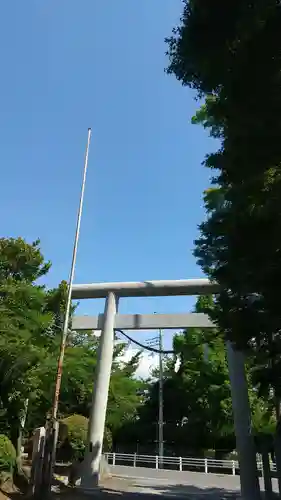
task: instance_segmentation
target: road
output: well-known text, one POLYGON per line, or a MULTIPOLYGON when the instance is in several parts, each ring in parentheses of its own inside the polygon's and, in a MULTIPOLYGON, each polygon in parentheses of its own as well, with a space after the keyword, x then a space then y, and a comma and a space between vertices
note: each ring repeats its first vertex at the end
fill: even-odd
MULTIPOLYGON (((136 493, 146 493, 150 495, 158 494, 164 497, 175 497, 196 500, 202 499, 207 500, 218 500, 227 498, 232 499, 239 498, 240 494, 240 481, 238 476, 199 473, 187 471, 183 472, 167 470, 159 470, 147 468, 120 466, 115 466, 110 468, 114 478, 119 478, 120 483, 118 487, 122 489, 122 480, 124 483, 124 490, 136 493)), ((277 482, 273 478, 273 485, 274 491, 277 491, 277 482)), ((261 488, 263 491, 263 483, 261 480, 261 488)))

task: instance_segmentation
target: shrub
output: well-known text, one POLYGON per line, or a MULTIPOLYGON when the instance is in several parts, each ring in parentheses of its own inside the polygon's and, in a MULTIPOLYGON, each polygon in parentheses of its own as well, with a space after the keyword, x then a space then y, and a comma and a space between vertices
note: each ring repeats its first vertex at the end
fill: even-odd
POLYGON ((87 439, 88 419, 81 415, 74 414, 64 419, 60 422, 60 428, 59 439, 61 443, 61 451, 62 457, 68 460, 79 460, 83 457, 86 443, 87 439))
POLYGON ((0 473, 5 472, 12 473, 15 467, 16 463, 16 453, 15 449, 13 445, 7 436, 3 435, 0 435, 0 473))
MULTIPOLYGON (((75 414, 63 419, 60 423, 59 439, 60 445, 59 455, 61 459, 66 460, 78 461, 83 458, 87 441, 88 425, 89 419, 81 415, 75 414)), ((110 431, 106 428, 104 438, 104 444, 103 446, 105 452, 111 450, 112 440, 110 431)))

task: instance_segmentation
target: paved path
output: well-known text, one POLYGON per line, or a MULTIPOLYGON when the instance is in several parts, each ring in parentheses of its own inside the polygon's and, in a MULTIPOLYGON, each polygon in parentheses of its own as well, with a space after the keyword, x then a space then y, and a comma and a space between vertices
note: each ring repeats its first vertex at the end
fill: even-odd
MULTIPOLYGON (((129 482, 128 491, 134 491, 142 493, 159 494, 167 496, 177 496, 188 495, 188 498, 198 499, 207 497, 216 499, 227 498, 239 498, 240 488, 240 481, 239 476, 199 473, 186 471, 182 472, 167 470, 160 470, 147 468, 120 466, 116 466, 110 468, 113 475, 129 482)), ((277 491, 277 482, 273 478, 273 485, 274 491, 277 491)), ((261 488, 263 491, 263 481, 261 481, 261 488)))
MULTIPOLYGON (((161 495, 161 499, 194 500, 236 500, 240 498, 240 480, 239 476, 200 473, 187 471, 182 472, 169 470, 159 470, 148 468, 121 466, 110 467, 112 476, 102 481, 99 488, 91 490, 91 497, 106 500, 154 500, 156 495, 161 495)), ((82 500, 83 496, 79 496, 79 486, 77 490, 72 490, 73 498, 69 498, 66 496, 64 500, 82 500)), ((273 488, 277 493, 277 481, 273 478, 273 488)), ((263 482, 261 479, 261 490, 263 490, 263 482)))

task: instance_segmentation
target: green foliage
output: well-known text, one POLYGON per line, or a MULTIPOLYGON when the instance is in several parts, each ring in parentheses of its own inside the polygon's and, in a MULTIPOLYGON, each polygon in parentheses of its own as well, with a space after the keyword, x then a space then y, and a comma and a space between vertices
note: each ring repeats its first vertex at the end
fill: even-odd
MULTIPOLYGON (((191 328, 175 336, 173 345, 176 356, 174 360, 166 362, 164 373, 164 385, 163 390, 165 427, 164 428, 166 453, 175 453, 181 456, 190 454, 201 455, 206 448, 229 451, 235 447, 229 377, 223 339, 217 330, 191 328), (177 357, 181 358, 179 370, 175 373, 174 369, 177 357)), ((148 393, 144 401, 144 405, 139 408, 138 417, 135 422, 128 425, 117 435, 117 441, 125 441, 126 437, 128 441, 138 442, 141 446, 150 445, 152 453, 155 449, 155 440, 157 440, 157 430, 159 399, 159 386, 158 381, 148 385, 148 393)), ((199 297, 196 306, 196 312, 203 312, 208 308, 213 307, 212 297, 199 297)))
MULTIPOLYGON (((0 432, 7 434, 16 445, 22 415, 26 399, 30 400, 26 423, 26 430, 31 432, 35 427, 44 425, 46 417, 52 407, 58 358, 67 292, 67 282, 62 282, 56 289, 48 290, 33 281, 44 275, 49 267, 39 249, 39 242, 28 244, 22 239, 1 239, 0 244, 0 418, 0 432)), ((93 380, 99 340, 89 332, 72 333, 68 335, 64 364, 60 398, 59 413, 61 418, 71 414, 78 414, 88 417, 92 398, 93 380)), ((125 353, 126 345, 116 344, 115 348, 107 418, 108 423, 107 446, 110 446, 110 432, 135 413, 140 399, 136 394, 140 383, 134 377, 138 364, 138 356, 135 356, 125 364, 121 364, 118 358, 125 353)))
MULTIPOLYGON (((0 420, 1 432, 7 433, 15 444, 18 434, 20 422, 26 399, 30 400, 26 424, 28 432, 44 423, 46 414, 51 410, 66 299, 67 285, 64 281, 56 289, 50 290, 29 281, 33 277, 40 276, 41 271, 26 265, 34 248, 29 249, 28 244, 20 244, 20 250, 16 239, 13 257, 18 262, 16 250, 22 253, 22 248, 26 248, 27 258, 22 257, 23 269, 17 264, 16 276, 7 273, 0 283, 0 420), (26 279, 23 278, 26 267, 26 279)), ((174 374, 174 360, 167 360, 165 364, 164 389, 165 434, 166 446, 182 455, 188 451, 200 454, 206 446, 227 451, 234 447, 230 391, 223 339, 219 329, 209 330, 191 329, 175 336, 174 348, 181 361, 179 373, 174 374), (208 345, 208 360, 206 356, 206 345, 208 345)), ((127 347, 121 342, 115 344, 109 394, 104 443, 104 450, 108 451, 117 443, 149 443, 154 447, 157 434, 158 406, 158 383, 138 381, 135 377, 140 357, 139 352, 126 363, 120 361, 127 347)), ((76 333, 72 332, 68 335, 60 397, 59 414, 66 433, 62 435, 60 453, 64 452, 67 459, 78 460, 83 456, 86 444, 89 411, 92 399, 93 375, 97 360, 98 339, 88 331, 76 333)), ((257 398, 253 393, 251 402, 255 415, 255 429, 265 429, 265 408, 260 406, 257 398)), ((199 297, 195 308, 196 312, 207 312, 212 315, 216 309, 211 297, 199 297)), ((2 254, 7 247, 9 255, 3 258, 6 269, 12 269, 13 265, 7 263, 12 245, 10 240, 8 245, 2 245, 2 254)), ((213 189, 209 198, 211 210, 216 210, 217 191, 213 189)), ((37 254, 37 266, 44 268, 44 259, 37 254)))
POLYGON ((51 266, 50 262, 45 262, 39 246, 41 240, 37 240, 30 244, 28 244, 23 238, 0 238, 0 281, 4 281, 11 278, 17 281, 25 281, 32 283, 47 273, 51 266))
POLYGON ((174 74, 178 80, 196 90, 198 96, 206 100, 193 121, 209 129, 211 136, 220 139, 221 145, 218 151, 207 156, 204 163, 209 168, 216 169, 212 182, 216 189, 205 193, 207 218, 200 226, 200 236, 196 242, 195 254, 204 272, 221 284, 224 291, 218 296, 213 316, 222 331, 241 348, 250 350, 255 356, 255 381, 261 393, 270 395, 273 389, 278 399, 281 395, 281 350, 280 333, 281 315, 276 285, 281 279, 281 251, 279 234, 281 227, 280 199, 281 181, 281 144, 279 139, 281 131, 280 59, 281 41, 278 35, 281 19, 280 1, 274 0, 247 2, 239 0, 209 2, 205 0, 185 1, 181 22, 167 41, 170 62, 168 72, 174 74))
MULTIPOLYGON (((62 326, 66 301, 67 285, 64 281, 56 289, 47 290, 30 279, 40 277, 45 268, 43 255, 39 256, 37 247, 35 253, 37 258, 31 259, 35 248, 20 240, 10 240, 6 245, 2 240, 2 269, 7 269, 0 285, 0 429, 16 443, 25 402, 29 400, 26 429, 29 433, 36 427, 42 425, 52 406, 62 326), (13 254, 14 263, 8 263, 13 254), (27 252, 24 258, 23 249, 27 252)), ((165 362, 164 390, 165 439, 167 448, 181 455, 190 452, 199 454, 207 447, 230 450, 234 447, 229 381, 221 330, 192 329, 174 337, 174 348, 181 361, 179 373, 174 374, 174 359, 165 362), (204 346, 208 344, 208 363, 204 346)), ((107 411, 104 450, 108 451, 118 444, 127 443, 135 448, 136 444, 150 445, 154 452, 157 436, 158 402, 158 384, 153 381, 144 382, 136 379, 135 374, 139 364, 140 352, 126 362, 121 362, 127 347, 124 343, 115 343, 107 411)), ((67 459, 80 459, 84 453, 93 386, 93 376, 96 366, 99 340, 89 332, 70 332, 67 339, 59 406, 59 416, 67 432, 62 438, 60 452, 64 452, 67 459)), ((261 407, 254 393, 251 400, 255 416, 255 429, 265 429, 265 408, 261 407)), ((199 297, 196 306, 196 312, 207 312, 212 315, 216 309, 210 297, 199 297)), ((212 189, 212 195, 208 194, 211 210, 216 210, 217 191, 212 189)))
MULTIPOLYGON (((59 413, 61 417, 75 413, 88 417, 92 400, 93 381, 97 358, 97 351, 99 340, 89 332, 82 332, 78 334, 69 334, 68 343, 65 356, 59 407, 59 413)), ((114 359, 110 384, 107 414, 107 427, 112 432, 135 414, 140 403, 140 397, 137 393, 142 384, 134 376, 138 363, 132 359, 122 365, 118 358, 125 352, 126 346, 117 344, 114 349, 114 359)), ((29 412, 27 424, 31 428, 42 424, 42 416, 50 410, 53 397, 53 390, 57 367, 57 351, 55 355, 50 355, 43 360, 39 368, 41 382, 38 392, 37 400, 29 412)))
MULTIPOLYGON (((174 349, 181 359, 180 368, 173 378, 179 385, 181 402, 176 421, 180 423, 187 418, 182 428, 183 439, 193 443, 193 447, 204 448, 222 449, 227 448, 230 452, 234 446, 233 433, 233 425, 230 386, 226 355, 223 337, 217 330, 191 328, 174 337, 174 349)), ((195 308, 196 312, 205 312, 213 307, 212 297, 200 297, 197 301, 195 308)))
MULTIPOLYGON (((180 456, 191 454, 195 456, 202 456, 205 449, 214 449, 217 458, 222 458, 235 448, 235 442, 230 385, 224 337, 218 328, 210 329, 191 328, 174 336, 173 346, 175 353, 174 360, 170 360, 165 363, 163 395, 164 403, 164 428, 165 450, 166 454, 174 453, 180 456), (180 357, 180 365, 176 374, 174 369, 177 358, 180 357)), ((137 417, 132 421, 127 421, 123 427, 117 430, 115 437, 117 446, 133 452, 138 445, 143 453, 152 453, 156 451, 159 399, 159 382, 155 381, 146 385, 147 392, 143 399, 143 405, 139 407, 137 417)), ((253 418, 253 433, 258 434, 271 432, 275 424, 270 405, 258 397, 257 391, 252 389, 251 366, 247 367, 247 374, 249 381, 249 394, 253 418)), ((203 296, 198 298, 195 307, 195 312, 212 312, 215 306, 212 296, 203 296)))
MULTIPOLYGON (((60 451, 63 452, 62 456, 67 460, 77 461, 82 459, 84 455, 87 442, 87 438, 89 419, 82 415, 74 414, 62 419, 60 423, 60 451)), ((110 451, 112 446, 112 440, 111 433, 107 427, 104 434, 103 451, 110 451)))
POLYGON ((37 373, 37 368, 44 355, 43 348, 45 340, 45 333, 50 324, 52 317, 44 311, 45 293, 43 288, 34 284, 31 280, 41 277, 47 271, 49 264, 45 264, 38 247, 39 241, 29 245, 21 239, 2 239, 0 241, 0 374, 0 431, 8 433, 14 443, 16 442, 20 419, 25 400, 35 393, 40 383, 37 373))
POLYGON ((16 463, 16 453, 15 449, 13 445, 7 436, 0 434, 0 473, 5 472, 12 473, 15 467, 16 463))
MULTIPOLYGON (((113 368, 111 379, 108 402, 107 417, 107 424, 113 433, 127 421, 131 421, 136 415, 141 402, 140 392, 144 386, 143 382, 135 378, 135 373, 138 367, 140 358, 140 354, 138 353, 127 362, 122 364, 118 362, 113 368)), ((115 354, 115 359, 120 357, 120 355, 125 353, 126 347, 123 343, 121 352, 115 354)))
POLYGON ((64 448, 68 448, 69 456, 65 458, 71 459, 76 461, 83 458, 86 444, 87 440, 88 420, 87 418, 81 415, 71 415, 67 417, 60 422, 62 447, 64 448))
POLYGON ((261 433, 269 435, 273 435, 275 431, 276 425, 276 419, 260 399, 253 404, 252 402, 252 424, 253 432, 257 435, 261 433))

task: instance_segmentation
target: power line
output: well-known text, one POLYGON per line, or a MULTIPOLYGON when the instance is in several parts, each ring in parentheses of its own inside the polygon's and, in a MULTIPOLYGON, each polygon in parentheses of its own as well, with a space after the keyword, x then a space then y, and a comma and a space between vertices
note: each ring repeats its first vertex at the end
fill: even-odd
POLYGON ((120 329, 115 329, 115 332, 121 333, 124 336, 131 342, 137 345, 143 349, 144 349, 157 354, 175 354, 175 351, 171 350, 162 350, 151 347, 148 346, 139 342, 131 337, 122 330, 120 329))

